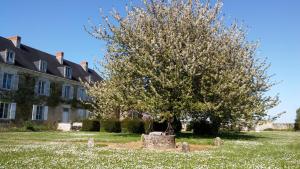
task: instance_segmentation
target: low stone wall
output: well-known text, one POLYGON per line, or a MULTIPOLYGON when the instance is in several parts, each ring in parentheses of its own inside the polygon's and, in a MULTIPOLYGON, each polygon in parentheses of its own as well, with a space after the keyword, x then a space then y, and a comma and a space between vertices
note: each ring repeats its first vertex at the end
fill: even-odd
POLYGON ((142 140, 143 146, 144 148, 157 149, 171 149, 176 148, 175 137, 175 135, 159 135, 151 134, 147 135, 143 134, 142 136, 142 140))

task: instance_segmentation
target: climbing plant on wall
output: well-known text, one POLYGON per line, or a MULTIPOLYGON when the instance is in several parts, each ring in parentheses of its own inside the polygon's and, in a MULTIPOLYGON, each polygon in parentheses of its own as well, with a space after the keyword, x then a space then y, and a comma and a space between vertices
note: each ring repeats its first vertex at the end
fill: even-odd
POLYGON ((32 106, 36 101, 37 103, 37 99, 35 96, 34 91, 35 81, 35 77, 29 74, 24 73, 19 75, 19 86, 17 91, 12 93, 13 96, 12 101, 16 102, 17 103, 16 118, 18 120, 23 120, 25 121, 30 119, 31 118, 32 106))

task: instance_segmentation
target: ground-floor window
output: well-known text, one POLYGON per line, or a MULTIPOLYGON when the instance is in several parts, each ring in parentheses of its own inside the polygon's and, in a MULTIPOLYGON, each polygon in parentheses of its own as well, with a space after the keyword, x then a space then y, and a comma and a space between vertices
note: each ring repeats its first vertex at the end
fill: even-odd
POLYGON ((44 110, 43 111, 44 107, 45 106, 37 106, 36 116, 36 120, 43 120, 43 116, 44 110))
POLYGON ((32 120, 47 120, 48 114, 48 106, 40 105, 33 105, 32 116, 32 120))
POLYGON ((84 109, 78 109, 78 118, 81 120, 87 119, 88 117, 88 111, 84 109))
POLYGON ((16 103, 10 103, 0 102, 0 119, 15 119, 16 103))
POLYGON ((9 111, 10 107, 9 103, 0 103, 0 119, 8 119, 9 117, 9 111))

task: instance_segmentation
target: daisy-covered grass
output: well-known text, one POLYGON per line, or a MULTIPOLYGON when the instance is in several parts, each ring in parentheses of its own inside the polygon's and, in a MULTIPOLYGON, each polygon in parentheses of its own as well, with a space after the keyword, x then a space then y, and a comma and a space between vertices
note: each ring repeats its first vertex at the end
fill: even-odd
MULTIPOLYGON (((117 134, 98 132, 6 132, 0 134, 0 168, 60 168, 242 168, 300 168, 300 132, 259 132, 261 133, 250 132, 232 135, 221 135, 221 138, 225 141, 223 146, 219 147, 215 147, 202 151, 188 153, 174 152, 153 151, 140 149, 112 149, 101 144, 110 143, 124 143, 140 140, 140 135, 126 134, 117 134), (94 138, 96 143, 102 142, 91 149, 87 147, 87 138, 94 138)), ((194 137, 189 134, 183 134, 178 137, 177 142, 181 142, 185 141, 191 144, 211 144, 213 137, 194 137)))

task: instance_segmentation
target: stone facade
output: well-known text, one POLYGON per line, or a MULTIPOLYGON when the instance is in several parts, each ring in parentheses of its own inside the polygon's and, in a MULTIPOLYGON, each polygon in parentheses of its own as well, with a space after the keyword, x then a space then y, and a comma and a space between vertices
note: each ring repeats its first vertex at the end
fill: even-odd
POLYGON ((37 103, 33 103, 31 110, 25 110, 33 112, 24 119, 31 119, 31 121, 41 124, 46 123, 68 123, 77 122, 87 118, 89 114, 87 110, 85 110, 83 106, 76 104, 78 106, 72 106, 72 102, 76 101, 78 103, 81 101, 86 101, 88 97, 85 90, 80 81, 93 82, 101 80, 101 77, 94 71, 88 68, 88 63, 85 61, 80 64, 76 64, 63 58, 64 52, 59 52, 54 56, 21 44, 21 37, 6 38, 0 37, 0 124, 13 123, 22 120, 21 117, 22 111, 14 99, 7 100, 3 93, 14 93, 19 90, 20 84, 24 83, 21 77, 25 74, 29 75, 33 78, 35 83, 32 87, 34 94, 33 96, 41 100, 40 98, 50 98, 53 87, 57 84, 61 85, 58 89, 60 99, 58 104, 55 106, 49 106, 46 101, 40 101, 37 103))

